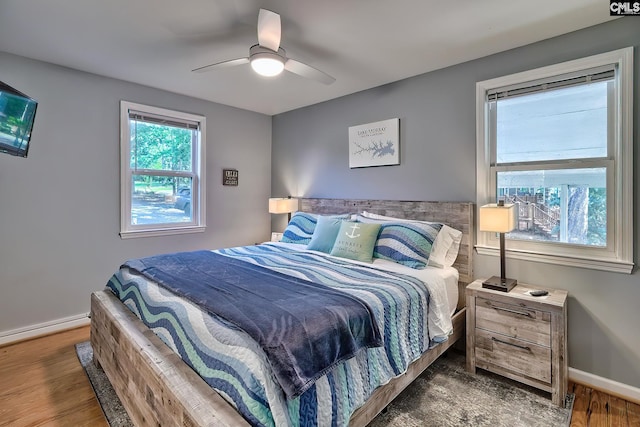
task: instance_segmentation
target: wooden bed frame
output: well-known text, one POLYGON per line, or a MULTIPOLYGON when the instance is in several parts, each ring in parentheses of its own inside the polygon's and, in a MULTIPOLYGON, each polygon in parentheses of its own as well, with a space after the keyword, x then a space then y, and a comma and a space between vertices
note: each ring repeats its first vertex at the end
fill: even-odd
MULTIPOLYGON (((250 426, 239 413, 188 366, 108 290, 91 294, 91 340, 96 364, 104 370, 134 424, 140 426, 204 426, 227 427, 250 426)), ((454 266, 460 272, 458 309, 453 318, 454 333, 446 342, 426 352, 408 367, 408 371, 376 390, 363 406, 356 410, 350 420, 350 426, 361 427, 365 426, 438 357, 464 336, 465 322, 464 289, 472 280, 473 225, 474 205, 467 202, 424 202, 324 199, 301 199, 300 211, 328 214, 365 211, 389 216, 445 223, 464 232, 458 257, 454 266)))

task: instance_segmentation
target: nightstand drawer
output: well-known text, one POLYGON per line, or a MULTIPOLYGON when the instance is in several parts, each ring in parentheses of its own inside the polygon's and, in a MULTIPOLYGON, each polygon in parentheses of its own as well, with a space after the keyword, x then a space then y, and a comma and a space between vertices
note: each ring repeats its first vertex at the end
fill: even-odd
POLYGON ((482 329, 495 332, 502 335, 523 340, 543 346, 551 347, 551 316, 549 312, 542 311, 533 309, 529 307, 513 305, 478 297, 476 300, 476 327, 482 329))
POLYGON ((551 348, 531 343, 481 329, 476 329, 475 344, 476 366, 493 371, 496 366, 510 373, 535 379, 544 383, 551 384, 551 348))

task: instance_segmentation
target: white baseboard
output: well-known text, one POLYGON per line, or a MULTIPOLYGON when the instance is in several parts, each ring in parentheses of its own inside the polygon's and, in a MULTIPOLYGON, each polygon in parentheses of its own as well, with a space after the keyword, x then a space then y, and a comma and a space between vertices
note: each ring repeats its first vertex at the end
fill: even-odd
POLYGON ((569 379, 574 382, 583 384, 606 392, 615 396, 621 397, 634 402, 640 402, 640 389, 632 386, 621 383, 573 368, 569 368, 569 379))
POLYGON ((10 343, 45 335, 90 324, 89 313, 85 313, 77 315, 55 320, 8 331, 0 331, 0 345, 8 344, 10 343))

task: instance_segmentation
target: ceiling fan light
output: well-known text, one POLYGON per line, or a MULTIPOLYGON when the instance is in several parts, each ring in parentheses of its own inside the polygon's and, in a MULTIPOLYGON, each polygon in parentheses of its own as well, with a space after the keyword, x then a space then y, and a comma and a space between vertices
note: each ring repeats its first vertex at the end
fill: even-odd
POLYGON ((284 62, 278 57, 274 55, 270 56, 255 55, 255 56, 251 58, 251 66, 255 72, 263 76, 270 77, 275 76, 279 74, 283 71, 284 67, 284 62))

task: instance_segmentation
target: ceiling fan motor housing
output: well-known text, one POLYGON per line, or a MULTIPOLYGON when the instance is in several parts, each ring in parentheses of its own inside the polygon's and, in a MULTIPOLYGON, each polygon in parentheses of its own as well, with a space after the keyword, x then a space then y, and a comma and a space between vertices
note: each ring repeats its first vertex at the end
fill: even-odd
POLYGON ((252 60, 260 58, 269 58, 278 60, 282 62, 286 62, 286 53, 283 48, 279 48, 277 52, 265 47, 260 46, 259 44, 254 44, 256 45, 251 46, 249 53, 249 59, 252 60))

